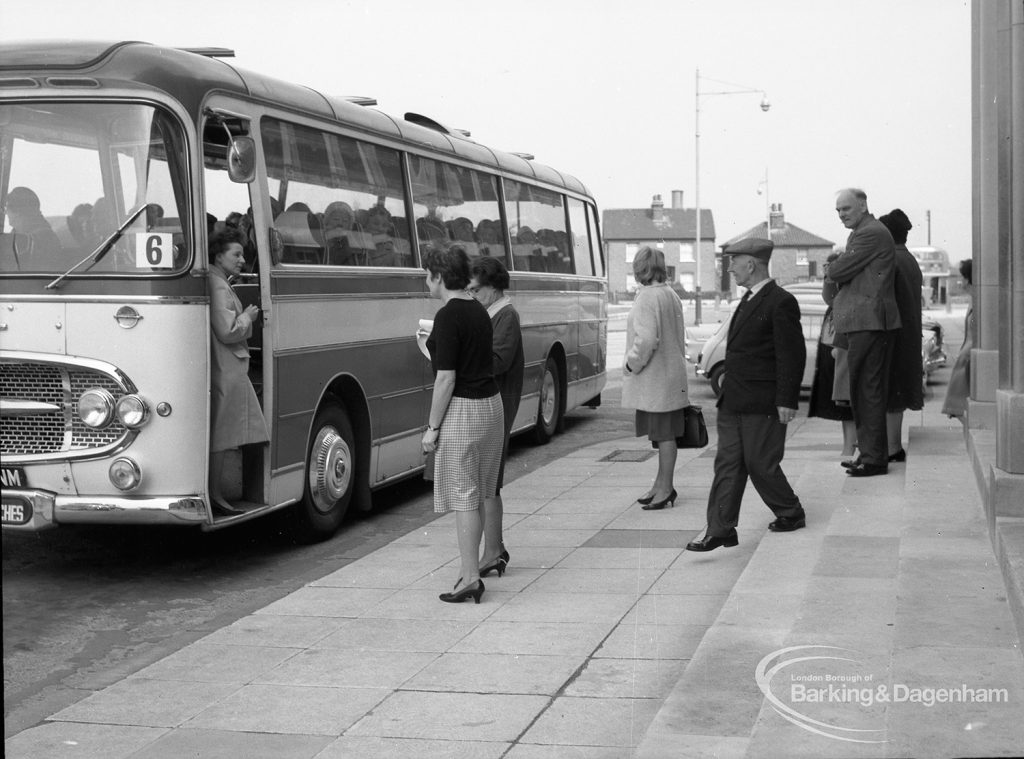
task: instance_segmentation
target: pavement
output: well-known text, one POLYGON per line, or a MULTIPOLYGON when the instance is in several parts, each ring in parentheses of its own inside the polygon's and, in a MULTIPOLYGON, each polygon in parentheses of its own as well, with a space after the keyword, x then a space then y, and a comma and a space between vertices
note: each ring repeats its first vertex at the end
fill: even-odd
POLYGON ((940 416, 941 389, 922 412, 908 412, 903 435, 908 458, 881 477, 849 479, 840 466, 839 424, 800 416, 791 425, 784 468, 806 508, 808 528, 784 535, 766 531, 771 514, 750 486, 743 502, 738 547, 697 554, 682 549, 703 527, 716 439, 705 449, 679 451, 676 508, 645 513, 634 501, 651 483, 657 466, 649 445, 633 436, 592 445, 518 478, 505 488, 505 534, 511 562, 504 577, 489 576, 481 603, 444 604, 436 596, 452 587, 459 569, 454 520, 449 514, 96 692, 5 741, 8 759, 85 757, 329 759, 403 757, 540 759, 1017 756, 1024 751, 1024 659, 959 423, 940 416))

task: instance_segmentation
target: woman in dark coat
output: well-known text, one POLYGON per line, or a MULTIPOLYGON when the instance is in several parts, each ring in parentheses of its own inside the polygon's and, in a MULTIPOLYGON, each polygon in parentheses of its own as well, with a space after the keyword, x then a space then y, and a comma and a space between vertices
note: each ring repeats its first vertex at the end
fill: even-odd
POLYGON ((904 212, 897 208, 879 218, 891 233, 895 242, 895 294, 902 327, 896 331, 889 385, 890 390, 887 411, 887 429, 889 461, 905 461, 906 453, 902 446, 903 411, 923 409, 922 318, 922 290, 923 278, 917 259, 907 250, 906 241, 912 224, 904 212))
MULTIPOLYGON (((808 416, 842 422, 843 438, 842 457, 854 457, 856 444, 856 427, 853 420, 849 389, 848 371, 845 366, 845 349, 834 345, 836 335, 832 322, 832 303, 838 287, 836 283, 826 280, 823 284, 822 298, 828 305, 819 337, 809 404, 808 416), (841 375, 838 383, 844 390, 836 393, 837 373, 841 375)), ((838 253, 831 253, 824 264, 826 275, 831 262, 838 258, 838 253)))
POLYGON ((502 576, 510 559, 503 542, 503 505, 500 493, 508 451, 510 434, 521 400, 525 362, 519 316, 511 300, 505 293, 510 283, 508 271, 500 260, 486 255, 472 260, 469 291, 487 310, 491 320, 493 332, 493 373, 501 394, 504 418, 504 437, 495 495, 485 497, 483 506, 484 548, 480 566, 481 578, 496 570, 502 576))

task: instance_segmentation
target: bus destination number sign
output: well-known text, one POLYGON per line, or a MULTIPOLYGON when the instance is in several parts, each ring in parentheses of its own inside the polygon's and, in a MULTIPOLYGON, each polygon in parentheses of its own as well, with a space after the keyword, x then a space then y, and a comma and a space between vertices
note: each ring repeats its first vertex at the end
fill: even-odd
POLYGON ((153 232, 135 234, 135 264, 138 269, 169 269, 174 267, 174 260, 173 235, 153 232))

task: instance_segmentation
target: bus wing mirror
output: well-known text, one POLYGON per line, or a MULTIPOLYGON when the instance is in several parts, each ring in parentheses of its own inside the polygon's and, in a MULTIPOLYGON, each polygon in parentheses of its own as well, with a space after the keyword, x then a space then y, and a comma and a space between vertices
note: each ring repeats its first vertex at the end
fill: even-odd
POLYGON ((255 177, 255 162, 256 148, 254 140, 246 135, 232 138, 229 148, 228 163, 228 171, 230 179, 237 183, 248 183, 253 181, 255 177))

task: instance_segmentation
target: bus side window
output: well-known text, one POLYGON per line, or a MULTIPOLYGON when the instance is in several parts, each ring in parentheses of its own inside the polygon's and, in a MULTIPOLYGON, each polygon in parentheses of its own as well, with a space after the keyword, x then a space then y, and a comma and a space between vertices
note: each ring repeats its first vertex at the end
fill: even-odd
POLYGON ((359 266, 388 267, 413 265, 408 221, 405 217, 405 202, 400 155, 396 150, 305 126, 268 118, 261 121, 261 134, 266 160, 270 194, 291 204, 275 223, 284 243, 283 263, 338 267, 359 266), (292 217, 289 213, 303 213, 306 218, 292 217))
POLYGON ((457 244, 463 247, 471 258, 487 255, 503 261, 507 261, 507 251, 500 230, 493 220, 500 218, 497 188, 497 178, 479 171, 410 154, 411 177, 416 228, 421 249, 457 244))
POLYGON ((554 273, 572 274, 574 269, 569 247, 563 196, 557 193, 518 181, 504 180, 506 213, 513 243, 513 260, 516 269, 554 273))
POLYGON ((571 198, 567 198, 567 204, 569 215, 572 255, 574 262, 575 270, 578 274, 589 275, 595 274, 593 259, 593 254, 587 222, 587 210, 584 202, 571 198))

